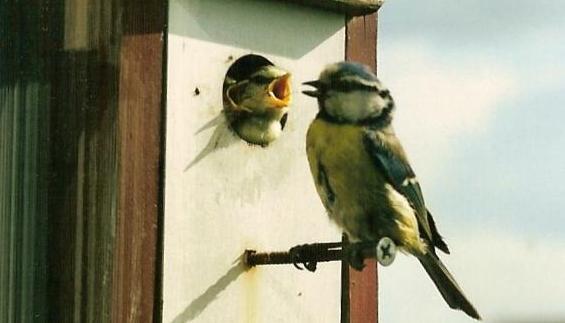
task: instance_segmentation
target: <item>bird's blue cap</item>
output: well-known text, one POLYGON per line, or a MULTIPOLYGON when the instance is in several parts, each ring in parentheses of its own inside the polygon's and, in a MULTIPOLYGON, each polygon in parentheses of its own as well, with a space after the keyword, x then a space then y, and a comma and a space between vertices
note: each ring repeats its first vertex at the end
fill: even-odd
POLYGON ((302 84, 311 86, 315 88, 315 90, 305 90, 301 92, 312 97, 322 97, 327 88, 334 86, 339 87, 340 83, 342 88, 347 81, 343 81, 350 77, 357 78, 372 83, 377 83, 379 82, 375 74, 371 71, 369 67, 359 63, 343 61, 344 62, 335 63, 327 66, 322 72, 318 80, 306 82, 302 84))
POLYGON ((335 72, 332 72, 328 75, 331 82, 332 81, 337 80, 347 76, 357 76, 363 79, 370 81, 378 81, 377 76, 365 65, 359 63, 353 62, 349 62, 345 61, 343 62, 338 62, 336 67, 335 72))

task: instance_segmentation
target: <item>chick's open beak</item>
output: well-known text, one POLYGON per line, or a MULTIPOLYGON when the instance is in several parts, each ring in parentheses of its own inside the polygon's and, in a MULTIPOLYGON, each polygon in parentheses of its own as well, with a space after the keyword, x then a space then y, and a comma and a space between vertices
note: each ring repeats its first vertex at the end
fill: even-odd
POLYGON ((274 80, 270 83, 268 87, 268 91, 269 97, 273 105, 278 108, 282 108, 286 107, 290 104, 291 98, 290 73, 288 73, 274 80))
POLYGON ((318 97, 320 96, 320 92, 319 89, 321 85, 321 84, 319 80, 316 80, 312 81, 304 82, 303 85, 307 85, 311 86, 315 88, 315 90, 303 90, 302 93, 308 96, 314 97, 318 97))

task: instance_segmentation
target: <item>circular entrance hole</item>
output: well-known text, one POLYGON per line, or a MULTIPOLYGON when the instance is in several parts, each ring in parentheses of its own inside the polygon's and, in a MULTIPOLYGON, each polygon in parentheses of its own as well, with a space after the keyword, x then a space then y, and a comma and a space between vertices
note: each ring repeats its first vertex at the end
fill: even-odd
POLYGON ((275 140, 281 135, 286 123, 291 99, 291 85, 289 72, 275 65, 265 57, 259 55, 249 54, 239 58, 232 63, 226 74, 222 88, 223 94, 223 110, 230 127, 240 138, 249 143, 265 147, 275 140))

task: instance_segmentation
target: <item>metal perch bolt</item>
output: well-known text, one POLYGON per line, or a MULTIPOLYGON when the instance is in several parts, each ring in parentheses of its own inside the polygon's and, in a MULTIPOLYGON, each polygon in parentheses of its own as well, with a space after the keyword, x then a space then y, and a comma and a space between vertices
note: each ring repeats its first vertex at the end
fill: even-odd
POLYGON ((316 268, 318 262, 325 262, 346 260, 355 268, 361 270, 364 258, 376 258, 381 265, 386 266, 390 265, 394 261, 396 253, 396 245, 390 238, 384 237, 377 242, 344 243, 340 242, 324 243, 315 243, 296 246, 287 251, 258 253, 254 250, 246 250, 244 258, 247 266, 290 264, 301 270, 304 269, 298 264, 303 264, 306 269, 313 272, 316 268))

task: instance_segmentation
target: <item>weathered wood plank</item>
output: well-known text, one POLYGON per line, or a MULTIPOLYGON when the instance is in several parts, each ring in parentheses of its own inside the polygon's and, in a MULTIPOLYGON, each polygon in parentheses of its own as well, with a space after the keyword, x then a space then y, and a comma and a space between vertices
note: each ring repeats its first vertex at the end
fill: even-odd
POLYGON ((380 7, 383 4, 384 0, 277 0, 282 1, 292 2, 304 5, 316 7, 338 12, 346 14, 352 16, 357 16, 370 14, 376 12, 380 7))
POLYGON ((117 224, 116 237, 116 251, 114 259, 112 306, 113 322, 159 322, 161 310, 161 238, 163 205, 162 201, 163 123, 164 118, 163 85, 165 14, 166 7, 164 2, 156 0, 142 2, 128 1, 124 3, 123 27, 124 31, 121 42, 119 94, 118 138, 119 144, 118 163, 119 167, 117 224))
MULTIPOLYGON (((365 259, 366 267, 360 272, 353 269, 346 265, 342 266, 342 306, 343 310, 342 317, 342 323, 374 323, 378 322, 378 293, 377 262, 373 259, 365 259)), ((346 28, 346 51, 345 56, 346 60, 359 62, 369 66, 376 72, 377 24, 377 14, 375 13, 370 15, 354 18, 348 21, 346 28)))

